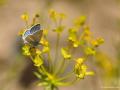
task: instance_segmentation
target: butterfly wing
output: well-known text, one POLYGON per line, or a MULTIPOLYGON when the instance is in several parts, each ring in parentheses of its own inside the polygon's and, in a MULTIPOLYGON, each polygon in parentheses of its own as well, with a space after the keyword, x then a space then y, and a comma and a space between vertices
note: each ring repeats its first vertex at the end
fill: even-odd
POLYGON ((32 28, 31 26, 30 33, 33 34, 39 31, 40 30, 41 30, 40 24, 38 24, 34 25, 32 28))
POLYGON ((31 29, 27 31, 24 36, 25 37, 25 41, 26 41, 30 44, 34 46, 37 46, 38 45, 42 35, 43 30, 40 29, 40 24, 37 24, 31 28, 29 28, 31 29))
POLYGON ((32 35, 30 35, 26 37, 26 41, 30 44, 34 46, 37 46, 38 45, 41 38, 42 34, 43 31, 41 30, 37 32, 32 35))
POLYGON ((26 39, 25 41, 26 37, 28 37, 31 33, 30 34, 30 30, 26 30, 24 34, 22 36, 23 41, 24 39, 24 43, 27 43, 26 39))

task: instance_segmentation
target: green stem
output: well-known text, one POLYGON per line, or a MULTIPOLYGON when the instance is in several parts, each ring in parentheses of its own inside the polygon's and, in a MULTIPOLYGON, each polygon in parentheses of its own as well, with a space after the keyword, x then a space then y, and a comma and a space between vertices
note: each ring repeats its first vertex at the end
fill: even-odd
MULTIPOLYGON (((57 36, 56 47, 55 52, 54 65, 54 69, 56 66, 58 55, 58 51, 60 38, 60 34, 58 32, 57 36)), ((53 69, 53 71, 54 71, 54 70, 53 69)))
POLYGON ((61 86, 69 86, 74 84, 79 80, 76 78, 70 82, 62 82, 58 84, 61 86))
POLYGON ((47 86, 46 86, 44 90, 58 90, 58 87, 56 87, 53 85, 49 85, 47 86))
POLYGON ((65 59, 63 57, 62 61, 61 59, 59 63, 61 64, 57 64, 60 66, 58 66, 58 70, 56 70, 54 74, 57 75, 62 71, 60 70, 64 71, 63 68, 65 64, 65 59))
POLYGON ((66 76, 65 74, 65 76, 58 79, 58 81, 63 81, 61 80, 69 79, 73 74, 73 72, 69 72, 69 74, 68 72, 66 76))
POLYGON ((48 52, 48 60, 49 68, 50 72, 53 72, 53 63, 51 57, 50 52, 48 52))
POLYGON ((29 27, 28 22, 29 21, 25 21, 25 24, 26 28, 29 28, 28 25, 29 27))
MULTIPOLYGON (((64 73, 65 70, 69 64, 64 63, 67 61, 63 58, 64 59, 60 60, 61 61, 59 65, 59 67, 55 74, 57 75, 60 74, 64 73)), ((69 45, 68 44, 68 49, 72 55, 72 50, 73 48, 69 45)), ((72 59, 72 58, 71 57, 71 59, 72 59)))

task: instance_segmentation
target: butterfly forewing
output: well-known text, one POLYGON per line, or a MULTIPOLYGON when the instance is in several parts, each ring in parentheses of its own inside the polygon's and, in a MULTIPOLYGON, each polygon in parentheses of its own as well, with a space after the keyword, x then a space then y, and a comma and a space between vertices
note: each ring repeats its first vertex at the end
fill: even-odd
POLYGON ((29 30, 28 30, 24 33, 23 38, 25 38, 32 33, 30 33, 30 30, 29 30))
POLYGON ((40 29, 40 24, 37 24, 30 29, 30 33, 33 34, 40 30, 41 28, 40 29))

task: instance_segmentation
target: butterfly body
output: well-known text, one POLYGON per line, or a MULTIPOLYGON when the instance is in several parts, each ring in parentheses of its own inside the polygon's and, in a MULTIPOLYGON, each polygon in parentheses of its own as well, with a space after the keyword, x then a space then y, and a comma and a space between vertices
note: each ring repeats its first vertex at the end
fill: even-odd
POLYGON ((33 46, 35 46, 39 45, 39 42, 41 38, 43 30, 41 29, 40 24, 37 24, 28 29, 23 33, 22 38, 25 44, 29 44, 33 46))

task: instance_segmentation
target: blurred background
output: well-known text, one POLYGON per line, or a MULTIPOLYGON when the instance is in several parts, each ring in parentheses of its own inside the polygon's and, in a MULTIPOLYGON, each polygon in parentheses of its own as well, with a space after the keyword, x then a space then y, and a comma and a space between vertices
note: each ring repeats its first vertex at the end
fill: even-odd
POLYGON ((120 90, 120 0, 0 0, 0 90, 42 90, 42 88, 32 84, 36 79, 32 72, 34 68, 31 64, 30 60, 25 60, 29 58, 26 58, 19 52, 20 46, 18 38, 18 32, 24 27, 24 23, 21 19, 20 17, 24 12, 28 12, 28 13, 32 18, 35 13, 36 13, 40 12, 42 17, 41 22, 46 22, 48 18, 44 18, 48 15, 48 10, 52 8, 58 12, 62 12, 66 14, 67 15, 67 19, 65 20, 65 24, 69 26, 71 25, 74 18, 83 15, 87 16, 87 22, 95 36, 97 37, 101 36, 105 39, 105 43, 99 47, 99 53, 96 57, 96 60, 90 61, 90 68, 91 70, 95 70, 96 74, 92 77, 88 77, 82 80, 76 84, 72 86, 66 87, 60 87, 60 90, 120 90))

